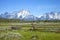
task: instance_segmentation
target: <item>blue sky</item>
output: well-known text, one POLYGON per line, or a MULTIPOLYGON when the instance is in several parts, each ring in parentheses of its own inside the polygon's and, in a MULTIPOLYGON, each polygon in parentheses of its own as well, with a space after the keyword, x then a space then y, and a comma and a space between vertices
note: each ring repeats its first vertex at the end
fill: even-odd
POLYGON ((29 10, 31 14, 36 15, 34 16, 38 16, 44 14, 44 13, 53 11, 54 12, 59 12, 60 10, 60 0, 0 0, 0 13, 9 12, 17 11, 18 12, 22 9, 29 10))

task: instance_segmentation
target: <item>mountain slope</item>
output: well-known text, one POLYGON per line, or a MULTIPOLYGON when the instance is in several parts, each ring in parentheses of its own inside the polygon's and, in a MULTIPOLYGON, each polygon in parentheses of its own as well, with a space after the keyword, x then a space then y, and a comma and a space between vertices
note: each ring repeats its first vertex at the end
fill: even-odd
POLYGON ((46 13, 40 17, 37 17, 33 15, 32 16, 28 10, 22 10, 18 12, 8 13, 10 12, 5 12, 4 14, 0 14, 0 18, 4 18, 11 19, 17 19, 30 20, 60 20, 60 12, 54 12, 46 13))

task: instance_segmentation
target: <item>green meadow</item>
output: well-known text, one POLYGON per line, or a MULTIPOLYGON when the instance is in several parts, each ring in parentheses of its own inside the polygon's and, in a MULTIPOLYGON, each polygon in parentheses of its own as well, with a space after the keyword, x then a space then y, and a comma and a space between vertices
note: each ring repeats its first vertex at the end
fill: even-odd
POLYGON ((32 26, 32 22, 21 22, 23 23, 19 22, 1 22, 0 25, 0 40, 60 40, 60 22, 33 22, 33 24, 32 26), (33 28, 34 25, 35 28, 33 28))

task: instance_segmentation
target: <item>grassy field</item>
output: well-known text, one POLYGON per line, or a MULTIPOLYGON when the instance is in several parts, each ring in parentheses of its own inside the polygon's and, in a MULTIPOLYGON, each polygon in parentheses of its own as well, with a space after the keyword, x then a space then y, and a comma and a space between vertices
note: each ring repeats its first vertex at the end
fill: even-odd
POLYGON ((57 22, 42 22, 38 23, 33 23, 36 28, 36 30, 34 31, 29 29, 33 28, 32 27, 31 23, 0 23, 0 40, 60 40, 60 23, 59 22, 55 23, 57 22), (18 29, 11 29, 11 27, 18 27, 18 26, 22 28, 18 29))

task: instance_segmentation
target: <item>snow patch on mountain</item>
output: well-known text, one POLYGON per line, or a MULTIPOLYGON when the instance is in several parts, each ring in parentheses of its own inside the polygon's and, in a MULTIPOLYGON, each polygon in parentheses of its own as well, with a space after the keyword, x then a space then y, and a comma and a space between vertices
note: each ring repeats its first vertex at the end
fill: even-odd
POLYGON ((17 13, 17 16, 18 18, 22 16, 23 19, 24 17, 30 15, 30 12, 26 10, 21 10, 21 11, 17 13))

